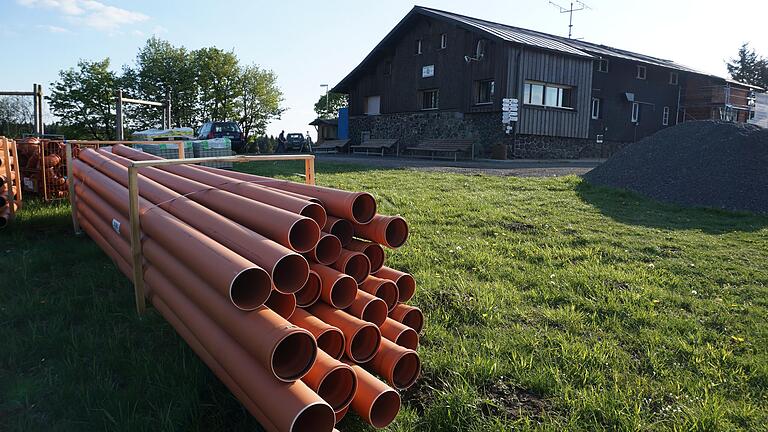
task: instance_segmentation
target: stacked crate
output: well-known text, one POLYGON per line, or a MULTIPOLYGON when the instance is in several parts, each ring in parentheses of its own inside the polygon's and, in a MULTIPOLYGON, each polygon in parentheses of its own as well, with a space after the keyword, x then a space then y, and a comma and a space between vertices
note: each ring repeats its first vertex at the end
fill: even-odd
MULTIPOLYGON (((165 144, 161 141, 156 144, 137 143, 133 145, 133 147, 153 155, 168 159, 179 159, 179 144, 175 142, 165 144)), ((184 150, 184 158, 192 158, 194 153, 192 142, 190 141, 183 142, 184 150)))
POLYGON ((18 152, 18 161, 20 172, 20 184, 23 190, 40 196, 46 201, 65 199, 68 194, 68 186, 66 172, 66 148, 63 139, 51 139, 35 137, 28 137, 16 141, 18 152))
MULTIPOLYGON (((219 138, 193 141, 194 158, 211 157, 231 156, 234 154, 231 148, 231 142, 229 138, 223 137, 225 138, 219 138)), ((232 169, 234 165, 230 162, 207 162, 200 165, 211 167, 218 168, 232 169)))

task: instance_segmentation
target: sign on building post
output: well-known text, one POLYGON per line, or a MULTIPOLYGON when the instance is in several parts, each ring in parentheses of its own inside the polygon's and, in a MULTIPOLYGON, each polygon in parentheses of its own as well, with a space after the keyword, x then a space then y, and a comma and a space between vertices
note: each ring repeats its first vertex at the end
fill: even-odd
POLYGON ((505 126, 505 130, 508 135, 514 131, 513 123, 519 122, 519 100, 515 98, 502 98, 502 122, 505 126))

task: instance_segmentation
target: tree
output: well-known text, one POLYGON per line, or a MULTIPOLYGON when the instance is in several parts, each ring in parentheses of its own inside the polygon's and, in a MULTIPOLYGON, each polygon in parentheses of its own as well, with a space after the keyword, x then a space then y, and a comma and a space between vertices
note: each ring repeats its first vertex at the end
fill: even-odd
POLYGON ((24 132, 33 132, 33 124, 34 120, 33 107, 33 102, 30 97, 16 96, 11 96, 7 97, 0 97, 0 136, 17 136, 24 132))
POLYGON ((768 89, 768 60, 759 56, 756 51, 750 48, 748 43, 744 43, 740 48, 738 52, 737 58, 732 58, 727 64, 727 68, 729 73, 734 80, 768 89))
POLYGON ((210 48, 204 48, 194 51, 192 57, 197 70, 196 79, 199 86, 199 114, 203 121, 209 120, 214 121, 235 120, 239 117, 237 113, 236 102, 239 92, 240 71, 238 58, 233 52, 229 52, 214 47, 210 48))
POLYGON ((272 119, 278 118, 284 110, 281 106, 283 95, 277 84, 277 76, 273 71, 260 69, 257 65, 243 67, 240 72, 239 85, 238 90, 240 94, 237 100, 236 108, 240 116, 238 121, 247 140, 252 134, 263 135, 267 126, 272 119))
POLYGON ((326 95, 322 95, 314 107, 314 110, 317 114, 319 118, 336 118, 339 109, 347 106, 348 102, 347 95, 345 94, 331 92, 326 95), (327 97, 328 102, 325 101, 327 97))
POLYGON ((46 97, 52 113, 60 119, 60 124, 68 129, 77 138, 90 138, 102 140, 108 139, 114 136, 115 116, 112 110, 115 91, 118 87, 118 78, 115 73, 109 70, 110 60, 107 58, 103 60, 91 62, 83 60, 79 61, 77 67, 59 71, 59 81, 51 83, 51 95, 46 97))

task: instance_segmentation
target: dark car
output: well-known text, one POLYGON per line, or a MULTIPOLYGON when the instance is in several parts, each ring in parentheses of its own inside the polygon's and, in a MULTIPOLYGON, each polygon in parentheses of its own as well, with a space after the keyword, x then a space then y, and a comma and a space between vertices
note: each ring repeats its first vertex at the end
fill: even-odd
POLYGON ((242 131, 236 122, 207 122, 198 130, 197 139, 210 139, 228 137, 231 142, 232 150, 239 153, 245 150, 245 142, 242 131))
POLYGON ((307 141, 302 133, 288 133, 286 139, 286 150, 298 150, 300 151, 307 141))

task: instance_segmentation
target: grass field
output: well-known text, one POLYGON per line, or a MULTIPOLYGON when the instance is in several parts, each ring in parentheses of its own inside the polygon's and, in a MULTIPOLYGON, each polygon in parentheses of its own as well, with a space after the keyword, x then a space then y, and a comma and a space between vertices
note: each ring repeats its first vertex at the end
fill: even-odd
MULTIPOLYGON (((576 177, 524 179, 382 170, 318 163, 319 184, 375 193, 382 213, 400 213, 411 223, 410 243, 388 256, 391 266, 413 272, 419 284, 414 302, 425 311, 428 322, 422 341, 423 376, 418 385, 404 394, 404 408, 390 431, 605 430, 768 430, 768 218, 662 205, 628 193, 589 186, 576 177)), ((67 207, 29 204, 15 226, 0 233, 0 253, 4 271, 0 285, 0 431, 234 431, 259 430, 257 424, 154 310, 142 319, 136 318, 130 283, 87 237, 73 237, 67 207)), ((262 173, 291 177, 300 167, 285 164, 248 167, 262 173)), ((342 431, 370 430, 351 415, 339 425, 342 431)))

